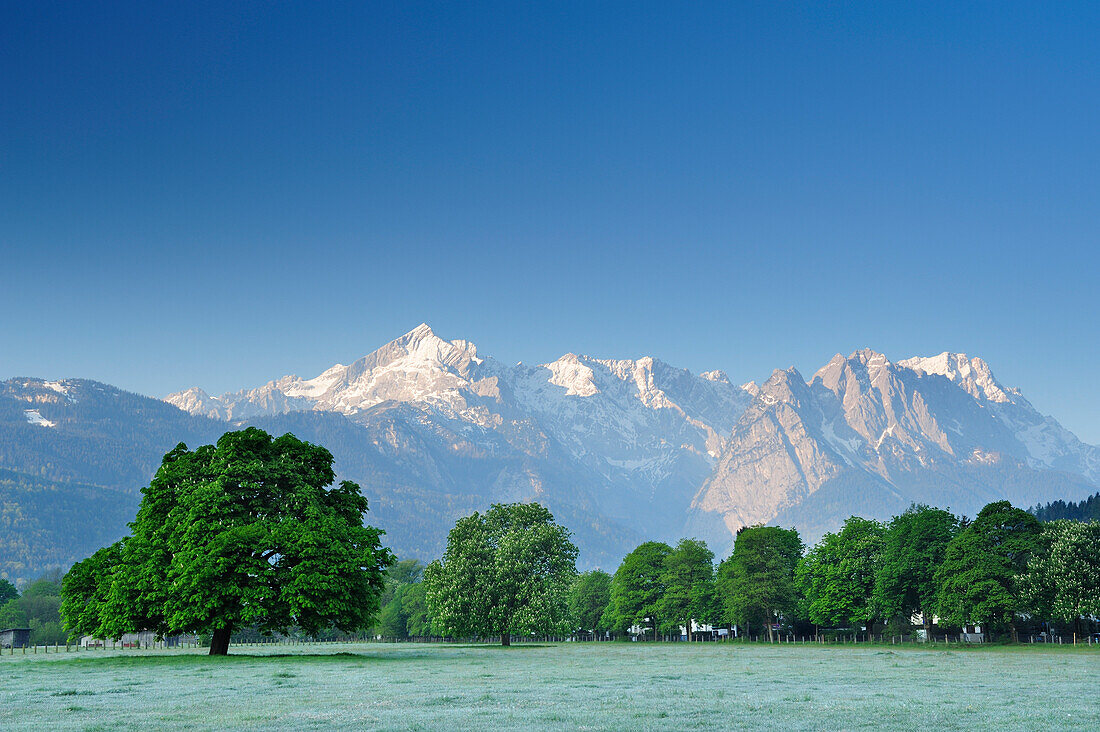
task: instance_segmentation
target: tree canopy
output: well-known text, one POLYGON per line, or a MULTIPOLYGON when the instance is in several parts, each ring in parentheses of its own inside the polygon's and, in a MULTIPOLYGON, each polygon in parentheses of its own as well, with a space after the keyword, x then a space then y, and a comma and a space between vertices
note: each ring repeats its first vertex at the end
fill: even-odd
POLYGON ((1020 578, 1023 596, 1028 610, 1038 616, 1077 624, 1082 617, 1100 617, 1100 522, 1083 523, 1062 519, 1052 521, 1043 525, 1038 548, 1032 555, 1026 574, 1020 578))
POLYGON ((798 564, 797 579, 805 598, 808 617, 813 623, 829 627, 851 627, 866 624, 869 628, 877 615, 872 596, 878 568, 881 560, 885 527, 879 522, 853 516, 847 519, 839 532, 825 534, 821 540, 798 564))
POLYGON ((684 538, 664 557, 662 579, 665 593, 658 604, 659 614, 673 625, 684 625, 689 640, 693 638, 692 621, 707 623, 715 618, 714 554, 702 540, 684 538))
POLYGON ((6 579, 0 578, 0 605, 19 597, 19 593, 15 586, 6 579))
POLYGON ((874 603, 884 618, 900 618, 907 622, 917 611, 921 613, 926 630, 930 628, 937 591, 935 571, 943 562, 947 546, 958 529, 958 519, 947 511, 922 505, 912 507, 889 522, 883 541, 882 555, 874 590, 874 603))
POLYGON ((9 583, 6 588, 0 580, 0 593, 8 599, 0 602, 0 628, 24 627, 31 629, 30 640, 32 644, 48 644, 64 642, 67 637, 60 617, 61 587, 49 573, 25 586, 21 597, 9 583))
POLYGON ((577 575, 570 589, 568 599, 569 611, 573 626, 579 630, 596 633, 609 629, 605 616, 610 600, 612 578, 609 574, 600 570, 593 570, 577 575))
POLYGON ((500 634, 502 645, 510 645, 510 634, 569 632, 567 597, 576 572, 577 547, 570 541, 570 532, 556 523, 550 511, 541 505, 533 504, 495 504, 485 514, 475 513, 459 520, 449 534, 444 556, 429 565, 424 574, 427 605, 435 624, 446 634, 458 636, 486 636, 500 634))
POLYGON ((655 639, 658 632, 660 616, 660 606, 665 590, 664 560, 673 550, 667 543, 649 541, 640 545, 626 556, 613 576, 608 611, 608 623, 621 631, 633 625, 644 626, 652 621, 655 639))
POLYGON ((257 427, 224 434, 217 443, 190 451, 183 443, 168 453, 144 494, 135 522, 131 523, 132 535, 75 565, 65 577, 63 611, 68 628, 75 633, 116 638, 127 632, 151 630, 160 635, 195 632, 212 634, 210 654, 225 654, 233 630, 251 625, 262 632, 285 631, 294 625, 311 634, 332 626, 348 631, 369 627, 378 609, 385 569, 394 559, 380 543, 381 531, 361 523, 368 506, 357 485, 346 480, 334 487, 333 457, 328 451, 287 434, 275 439, 257 427))
POLYGON ((421 582, 424 566, 416 559, 407 559, 398 561, 387 569, 385 587, 381 599, 381 611, 379 615, 377 631, 384 637, 400 639, 429 634, 422 617, 414 618, 414 613, 423 613, 423 587, 421 582))
POLYGON ((797 607, 798 595, 795 583, 795 569, 802 554, 803 544, 796 530, 776 527, 757 526, 742 528, 738 533, 731 556, 719 565, 716 583, 724 604, 723 613, 728 622, 746 625, 753 623, 766 623, 770 638, 773 633, 773 625, 778 615, 791 612, 797 607))
POLYGON ((986 505, 974 520, 954 537, 946 547, 944 560, 934 575, 938 586, 937 603, 940 615, 953 624, 960 625, 976 623, 986 626, 1013 626, 1015 615, 1023 606, 1018 579, 1025 571, 1032 555, 1039 546, 1040 522, 1029 512, 1014 507, 1006 500, 986 505))

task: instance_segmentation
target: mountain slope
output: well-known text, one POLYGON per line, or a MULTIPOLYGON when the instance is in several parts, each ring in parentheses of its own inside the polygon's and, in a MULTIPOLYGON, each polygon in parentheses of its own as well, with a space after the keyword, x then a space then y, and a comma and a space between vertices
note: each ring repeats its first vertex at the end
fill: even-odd
POLYGON ((66 567, 123 536, 127 530, 126 524, 136 513, 140 498, 131 493, 73 483, 61 483, 0 469, 0 577, 18 584, 28 581, 55 567, 66 567))
POLYGON ((811 542, 853 514, 883 518, 921 501, 972 514, 988 501, 1006 497, 1020 505, 1086 497, 1098 490, 1100 449, 1082 443, 1050 417, 1042 416, 1018 391, 999 384, 983 360, 953 353, 894 362, 870 349, 832 359, 808 380, 794 369, 776 371, 765 383, 734 386, 722 372, 692 373, 652 358, 618 360, 571 354, 541 365, 505 365, 481 353, 471 342, 442 340, 424 324, 349 365, 336 365, 314 378, 287 376, 253 389, 215 397, 193 388, 158 401, 85 380, 13 379, 0 384, 0 466, 39 479, 130 494, 147 484, 164 453, 182 440, 192 446, 214 441, 222 432, 252 423, 276 434, 289 431, 332 450, 340 477, 358 482, 371 503, 367 521, 386 530, 386 541, 400 556, 437 557, 456 518, 497 502, 541 500, 575 533, 583 565, 614 567, 625 553, 645 539, 705 538, 719 554, 728 551, 739 526, 764 522, 797 526, 811 542))
POLYGON ((722 447, 722 441, 752 397, 718 372, 698 376, 655 359, 605 360, 572 354, 539 366, 507 366, 482 355, 467 341, 445 341, 424 324, 348 366, 336 365, 311 380, 289 375, 255 389, 213 397, 194 389, 169 396, 166 400, 193 413, 274 425, 280 416, 303 411, 341 414, 372 435, 353 456, 337 457, 342 474, 363 484, 368 497, 376 495, 381 516, 395 495, 422 506, 414 523, 399 510, 385 517, 396 525, 421 527, 415 536, 403 529, 390 532, 397 547, 430 556, 442 549, 446 531, 425 531, 424 512, 435 514, 446 528, 461 514, 494 500, 542 500, 567 518, 590 553, 590 561, 613 561, 644 536, 672 536, 684 530, 688 505, 722 447), (375 490, 375 483, 389 480, 390 491, 375 490))
POLYGON ((1082 496, 1096 480, 1097 448, 1083 444, 1051 418, 1041 416, 1018 392, 999 385, 985 363, 958 353, 892 363, 882 354, 865 349, 845 357, 838 354, 807 383, 795 370, 778 371, 760 388, 752 405, 741 417, 712 476, 703 485, 693 504, 695 511, 720 514, 729 530, 759 522, 794 523, 813 540, 849 513, 884 518, 914 502, 925 502, 972 514, 990 500, 1005 498, 1023 506, 1060 490, 1082 496))
POLYGON ((165 453, 181 441, 193 446, 215 440, 226 428, 223 422, 188 414, 160 400, 134 394, 95 381, 76 379, 53 381, 31 378, 14 378, 0 383, 0 467, 51 480, 78 482, 136 492, 149 481, 165 453))

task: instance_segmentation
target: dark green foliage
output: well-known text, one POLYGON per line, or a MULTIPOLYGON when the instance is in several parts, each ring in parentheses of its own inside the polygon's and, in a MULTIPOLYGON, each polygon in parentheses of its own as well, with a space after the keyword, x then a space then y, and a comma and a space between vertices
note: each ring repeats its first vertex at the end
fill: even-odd
POLYGON ((18 591, 12 583, 5 579, 0 579, 0 605, 2 605, 8 601, 17 598, 19 595, 18 591))
POLYGON ((741 529, 738 533, 732 554, 718 566, 716 583, 718 594, 723 606, 723 615, 728 622, 748 626, 765 623, 771 638, 774 623, 782 616, 794 611, 798 603, 798 595, 795 583, 795 569, 802 554, 803 544, 796 530, 776 527, 756 526, 741 529))
POLYGON ((402 609, 406 619, 406 626, 407 634, 411 637, 425 637, 433 634, 433 625, 428 610, 426 598, 426 586, 422 581, 405 587, 401 597, 402 609))
POLYGON ((1065 519, 1082 522, 1091 521, 1100 521, 1100 492, 1078 502, 1068 502, 1061 500, 1048 503, 1044 506, 1038 505, 1029 510, 1040 520, 1044 522, 1065 519))
POLYGON ((495 504, 485 514, 475 513, 459 520, 449 534, 447 548, 442 559, 431 563, 423 575, 429 612, 442 633, 463 637, 500 635, 503 644, 508 645, 512 633, 563 633, 568 631, 567 593, 576 573, 577 548, 571 543, 569 531, 556 523, 549 510, 538 504, 495 504))
POLYGON ((44 576, 25 587, 22 595, 8 599, 0 605, 0 628, 30 627, 31 631, 30 642, 35 645, 66 643, 67 635, 62 626, 59 609, 61 604, 60 589, 58 583, 44 576))
POLYGON ((584 632, 598 633, 608 629, 604 616, 610 601, 612 577, 599 569, 577 575, 569 591, 568 603, 572 626, 584 632))
POLYGON ((944 559, 947 546, 958 530, 958 519, 947 511, 922 505, 912 507, 889 522, 884 538, 881 564, 876 578, 873 603, 886 619, 900 619, 905 625, 917 611, 922 614, 926 630, 930 627, 937 589, 935 574, 944 559))
POLYGON ((0 629, 15 628, 22 628, 27 627, 28 622, 28 618, 21 602, 17 599, 11 599, 0 607, 0 629))
POLYGON ((690 641, 693 635, 691 624, 693 620, 701 624, 716 620, 718 613, 715 604, 715 582, 714 555, 703 541, 692 539, 682 539, 672 551, 664 557, 662 579, 664 593, 659 603, 659 615, 669 623, 670 627, 684 626, 690 641))
POLYGON ((404 611, 402 600, 404 586, 401 586, 382 607, 378 617, 378 631, 383 637, 402 639, 408 637, 407 622, 408 618, 404 611))
POLYGON ((665 558, 674 551, 669 545, 662 542, 645 542, 628 554, 613 576, 606 624, 621 632, 634 625, 641 627, 652 625, 655 639, 663 619, 660 615, 660 605, 665 593, 665 558))
POLYGON ((381 598, 381 610, 378 620, 377 632, 385 638, 403 639, 413 636, 428 635, 429 633, 422 617, 413 618, 413 614, 423 612, 423 587, 421 581, 424 565, 414 559, 405 559, 397 562, 387 569, 386 586, 381 598))
POLYGON ((934 576, 938 586, 937 603, 940 616, 953 625, 974 623, 993 628, 1013 625, 1016 614, 1025 609, 1017 578, 1026 572, 1029 561, 1040 545, 1041 524, 1031 513, 1013 507, 1007 500, 988 504, 969 525, 956 535, 947 545, 944 561, 934 576))
POLYGON ((399 585, 412 584, 421 581, 424 568, 424 566, 419 560, 413 559, 406 559, 397 561, 386 570, 386 581, 388 586, 393 585, 399 585))
MULTIPOLYGON (((73 632, 116 638, 129 631, 152 630, 163 636, 183 632, 208 632, 226 641, 235 628, 254 627, 263 632, 285 632, 294 625, 311 635, 331 626, 347 631, 369 627, 377 610, 385 571, 393 556, 379 544, 381 531, 361 524, 367 504, 356 485, 346 481, 329 490, 334 478, 331 453, 288 434, 276 439, 256 428, 224 434, 216 443, 190 451, 182 444, 167 454, 145 494, 130 537, 74 566, 65 580, 66 621, 73 632)), ((210 646, 213 653, 224 652, 220 641, 210 646)))
POLYGON ((796 574, 799 587, 805 599, 805 609, 810 622, 832 628, 870 627, 878 614, 872 601, 877 571, 881 564, 885 526, 879 522, 853 516, 847 519, 840 532, 825 534, 820 542, 799 562, 796 574))

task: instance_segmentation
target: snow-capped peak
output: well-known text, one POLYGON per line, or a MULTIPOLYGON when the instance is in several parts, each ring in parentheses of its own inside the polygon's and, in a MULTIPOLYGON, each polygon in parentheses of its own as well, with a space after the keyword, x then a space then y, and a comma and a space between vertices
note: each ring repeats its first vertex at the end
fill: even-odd
POLYGON ((730 384, 730 380, 727 374, 721 370, 713 370, 700 373, 699 376, 704 379, 717 383, 730 384))
POLYGON ((974 397, 1000 403, 1012 402, 1018 391, 1014 389, 1007 389, 997 382, 985 361, 978 357, 969 357, 965 354, 946 352, 930 357, 914 357, 900 361, 899 365, 920 373, 944 376, 958 385, 974 397))
POLYGON ((595 375, 591 367, 584 363, 576 354, 568 353, 553 362, 542 365, 551 372, 549 383, 565 388, 567 395, 574 395, 584 397, 589 397, 599 393, 599 389, 596 385, 594 379, 595 375))

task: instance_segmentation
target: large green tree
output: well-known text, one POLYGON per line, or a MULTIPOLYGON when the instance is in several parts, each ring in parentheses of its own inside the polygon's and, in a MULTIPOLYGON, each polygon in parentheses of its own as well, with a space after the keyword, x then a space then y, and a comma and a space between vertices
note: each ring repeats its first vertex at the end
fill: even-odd
POLYGON ((796 572, 797 582, 806 602, 805 609, 810 620, 816 624, 832 628, 857 626, 865 623, 869 633, 874 620, 878 615, 872 598, 877 570, 881 560, 885 527, 879 522, 854 516, 847 519, 839 532, 825 534, 819 543, 800 560, 796 572))
POLYGON ((449 534, 443 559, 430 563, 424 574, 428 610, 435 623, 444 634, 459 636, 485 636, 499 634, 503 645, 510 645, 510 634, 569 632, 567 594, 576 573, 577 548, 570 540, 570 531, 556 523, 550 511, 541 505, 533 504, 497 504, 484 514, 477 513, 459 520, 449 534))
POLYGON ((938 610, 941 616, 954 625, 976 623, 992 629, 1008 626, 1015 637, 1015 616, 1024 609, 1018 578, 1026 572, 1028 563, 1040 544, 1041 524, 1031 513, 1014 507, 1006 500, 986 505, 973 521, 955 536, 947 546, 944 560, 936 572, 938 610))
POLYGON ((803 550, 803 544, 796 530, 776 527, 757 526, 743 528, 738 532, 732 554, 718 566, 716 585, 725 618, 729 622, 745 626, 762 623, 767 626, 769 640, 774 640, 773 625, 779 616, 793 612, 797 605, 798 596, 795 580, 795 570, 803 550))
POLYGON ((2 605, 10 600, 16 599, 20 594, 14 585, 6 579, 0 578, 0 605, 2 605))
POLYGON ((610 601, 611 585, 612 579, 609 574, 600 570, 594 570, 578 574, 570 589, 568 599, 569 611, 574 628, 595 634, 607 629, 605 619, 605 614, 610 601))
POLYGON ((1078 631, 1082 617, 1100 617, 1100 522, 1081 523, 1071 520, 1059 519, 1044 524, 1038 547, 1032 556, 1026 574, 1020 578, 1021 590, 1028 611, 1036 616, 1074 624, 1078 631))
POLYGON ((613 576, 608 611, 608 623, 621 631, 635 625, 644 628, 647 622, 652 622, 655 641, 658 637, 660 616, 660 602, 664 595, 664 560, 673 550, 667 543, 650 541, 641 544, 627 555, 613 576))
POLYGON ((926 632, 930 631, 937 590, 935 573, 944 560, 947 546, 958 530, 958 519, 946 510, 921 505, 913 506, 890 521, 884 538, 881 562, 875 580, 874 603, 885 618, 899 618, 908 623, 915 613, 920 613, 926 632))
POLYGON ((116 638, 129 631, 150 630, 162 635, 190 632, 210 633, 212 655, 226 654, 233 630, 253 626, 262 632, 285 631, 295 625, 312 634, 332 626, 349 631, 370 627, 379 608, 385 570, 394 558, 380 543, 381 531, 362 523, 368 505, 356 484, 346 481, 329 489, 335 479, 331 452, 303 441, 289 434, 275 439, 256 427, 224 434, 216 443, 192 451, 182 444, 167 454, 144 495, 129 537, 74 566, 65 578, 63 610, 68 629, 75 633, 116 638))
POLYGON ((692 620, 706 624, 714 619, 715 612, 714 555, 704 541, 684 538, 680 541, 670 554, 664 556, 662 579, 664 593, 658 604, 660 615, 674 625, 684 625, 689 641, 693 639, 692 620))

